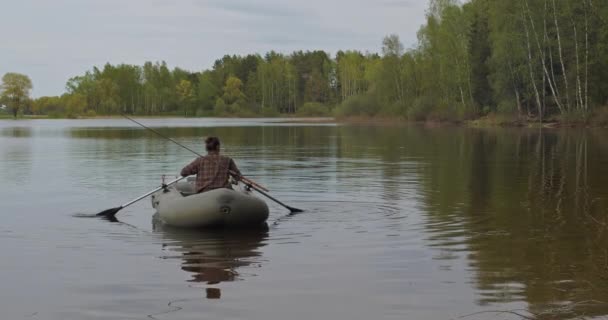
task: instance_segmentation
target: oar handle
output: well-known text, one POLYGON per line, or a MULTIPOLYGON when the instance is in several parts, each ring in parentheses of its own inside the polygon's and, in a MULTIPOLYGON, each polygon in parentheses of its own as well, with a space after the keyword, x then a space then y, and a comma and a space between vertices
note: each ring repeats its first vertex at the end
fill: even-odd
POLYGON ((270 192, 269 191, 268 189, 252 180, 245 177, 231 170, 230 169, 230 174, 231 174, 247 184, 254 186, 266 192, 270 192))

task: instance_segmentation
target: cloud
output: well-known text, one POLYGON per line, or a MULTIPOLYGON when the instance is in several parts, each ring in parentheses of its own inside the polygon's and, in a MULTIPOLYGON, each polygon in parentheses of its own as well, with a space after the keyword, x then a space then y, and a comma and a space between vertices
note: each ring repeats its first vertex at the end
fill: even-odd
POLYGON ((311 10, 304 10, 300 7, 294 6, 290 6, 290 3, 285 1, 260 1, 236 0, 208 0, 210 1, 199 2, 200 5, 240 14, 246 16, 257 16, 266 18, 287 17, 307 17, 309 18, 314 16, 315 12, 311 10))
POLYGON ((420 1, 414 0, 388 0, 381 2, 381 4, 388 7, 409 8, 414 9, 418 9, 420 6, 420 1))
POLYGON ((310 0, 297 2, 280 0, 57 0, 21 0, 7 2, 0 11, 0 30, 6 30, 0 43, 0 75, 8 71, 26 73, 33 79, 35 96, 62 94, 68 78, 81 74, 95 65, 99 66, 108 62, 142 64, 146 61, 166 61, 171 65, 193 70, 200 70, 211 67, 214 61, 225 54, 264 53, 271 50, 286 53, 296 50, 324 50, 333 53, 341 49, 351 49, 374 52, 379 51, 383 35, 394 33, 399 35, 407 48, 416 42, 416 32, 424 21, 425 0, 310 0))

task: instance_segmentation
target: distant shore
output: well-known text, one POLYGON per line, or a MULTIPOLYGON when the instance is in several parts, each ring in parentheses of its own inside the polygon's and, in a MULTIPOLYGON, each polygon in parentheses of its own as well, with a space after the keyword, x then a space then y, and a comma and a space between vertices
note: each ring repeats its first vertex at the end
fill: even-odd
MULTIPOLYGON (((548 119, 541 122, 535 119, 518 118, 510 117, 488 116, 472 120, 464 120, 460 121, 450 120, 430 120, 414 121, 398 117, 372 116, 326 117, 307 117, 286 115, 284 116, 262 117, 189 117, 177 115, 134 115, 133 117, 139 118, 156 119, 272 119, 274 123, 297 124, 333 124, 388 126, 409 125, 413 124, 428 127, 442 127, 451 126, 481 128, 488 127, 536 128, 608 128, 608 120, 603 117, 590 117, 585 121, 562 121, 558 119, 548 119)), ((16 119, 9 115, 0 114, 0 120, 38 120, 42 119, 55 120, 84 120, 107 119, 124 119, 119 115, 102 115, 90 117, 84 116, 76 118, 58 117, 51 117, 43 115, 20 115, 16 119)))
MULTIPOLYGON (((257 117, 221 117, 217 116, 201 117, 188 117, 181 115, 128 115, 131 117, 143 119, 271 119, 276 123, 320 123, 318 124, 334 123, 338 122, 335 117, 324 117, 320 116, 316 117, 312 116, 311 117, 299 116, 283 115, 268 117, 261 116, 257 117)), ((0 114, 0 120, 13 120, 17 121, 22 120, 83 120, 124 119, 124 117, 120 115, 108 115, 86 116, 79 116, 75 118, 71 117, 51 117, 47 115, 19 115, 16 119, 11 115, 6 115, 0 114)))
POLYGON ((359 125, 370 125, 389 126, 411 124, 421 125, 427 127, 440 127, 451 126, 476 128, 493 127, 532 128, 608 128, 608 120, 604 117, 591 117, 586 120, 578 120, 564 121, 553 118, 548 119, 541 122, 535 119, 507 117, 487 116, 472 120, 428 120, 414 121, 403 118, 395 117, 377 117, 356 116, 352 117, 345 117, 335 118, 336 123, 359 125))

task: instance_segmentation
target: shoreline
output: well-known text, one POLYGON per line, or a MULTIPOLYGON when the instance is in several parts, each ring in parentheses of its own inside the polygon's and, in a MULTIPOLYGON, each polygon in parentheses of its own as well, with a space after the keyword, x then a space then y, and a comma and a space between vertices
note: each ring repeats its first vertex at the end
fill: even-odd
POLYGON ((548 129, 571 128, 608 128, 608 122, 595 122, 591 121, 587 122, 577 121, 567 122, 554 119, 548 119, 542 122, 526 119, 516 119, 502 120, 491 117, 484 117, 472 120, 428 120, 414 121, 401 118, 377 117, 365 117, 358 116, 354 117, 347 117, 335 118, 336 123, 344 124, 359 125, 389 126, 412 125, 417 125, 430 128, 443 127, 483 128, 543 128, 548 129))
MULTIPOLYGON (((429 120, 413 121, 402 118, 374 116, 322 117, 277 116, 267 117, 189 117, 177 115, 132 115, 136 118, 147 119, 259 119, 273 120, 272 123, 297 124, 332 124, 355 125, 388 126, 393 126, 416 125, 430 128, 445 127, 486 128, 543 128, 548 129, 571 128, 608 128, 608 122, 596 122, 590 121, 586 122, 578 121, 566 122, 555 119, 550 119, 546 120, 541 123, 528 119, 498 119, 494 117, 484 117, 473 120, 429 120)), ((68 118, 67 117, 55 118, 42 115, 36 115, 34 116, 20 116, 16 118, 0 116, 0 121, 41 120, 101 120, 124 119, 119 115, 108 115, 88 117, 68 118)))
MULTIPOLYGON (((177 115, 129 115, 129 117, 140 119, 187 119, 191 120, 202 119, 224 119, 247 120, 253 120, 257 119, 270 120, 274 123, 316 123, 320 124, 339 123, 335 117, 320 116, 316 117, 291 116, 287 115, 283 116, 276 116, 242 117, 235 116, 231 117, 214 116, 204 117, 192 117, 177 115)), ((125 119, 122 115, 106 115, 87 117, 89 116, 80 116, 75 118, 65 117, 51 117, 43 115, 22 115, 15 118, 11 116, 4 116, 0 115, 0 121, 48 120, 72 120, 76 121, 81 120, 110 120, 125 119)))

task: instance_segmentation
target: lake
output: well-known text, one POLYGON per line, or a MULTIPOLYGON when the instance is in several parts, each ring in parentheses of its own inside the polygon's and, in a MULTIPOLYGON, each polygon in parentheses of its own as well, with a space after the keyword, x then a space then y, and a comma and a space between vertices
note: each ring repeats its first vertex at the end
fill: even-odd
POLYGON ((377 126, 289 123, 275 119, 140 119, 146 124, 188 146, 203 151, 202 136, 217 135, 222 139, 224 153, 233 157, 244 174, 269 188, 272 195, 290 205, 305 209, 304 213, 290 215, 288 211, 272 202, 267 231, 179 231, 152 225, 153 208, 147 199, 121 211, 116 223, 94 218, 77 218, 77 214, 91 214, 122 204, 160 185, 161 175, 176 175, 194 156, 124 119, 100 120, 60 120, 0 121, 0 252, 0 319, 245 319, 537 319, 607 318, 608 306, 608 130, 576 130, 433 128, 414 126, 377 126))

